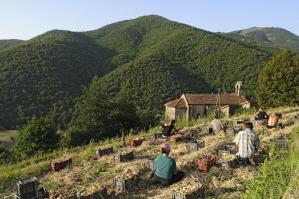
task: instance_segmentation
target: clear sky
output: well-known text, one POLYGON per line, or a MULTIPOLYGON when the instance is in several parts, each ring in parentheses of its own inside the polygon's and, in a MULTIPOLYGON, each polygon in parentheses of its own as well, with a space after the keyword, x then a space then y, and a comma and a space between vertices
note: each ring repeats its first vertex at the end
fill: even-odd
POLYGON ((140 16, 154 14, 162 16, 172 20, 188 24, 203 29, 215 32, 225 32, 257 26, 262 27, 279 27, 287 29, 299 36, 299 0, 196 0, 95 0, 0 0, 0 39, 28 39, 53 29, 59 29, 77 31, 81 31, 92 30, 117 21, 136 18, 140 16))

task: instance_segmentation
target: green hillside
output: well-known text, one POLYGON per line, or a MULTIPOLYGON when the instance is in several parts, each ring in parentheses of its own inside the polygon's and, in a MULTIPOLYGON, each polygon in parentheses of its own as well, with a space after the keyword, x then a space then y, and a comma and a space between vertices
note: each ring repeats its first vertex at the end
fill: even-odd
POLYGON ((111 70, 109 58, 115 53, 113 51, 96 44, 92 39, 81 34, 64 31, 51 31, 29 41, 17 46, 4 50, 0 52, 0 107, 1 111, 0 116, 0 126, 7 128, 14 128, 15 124, 20 124, 35 115, 39 115, 44 114, 50 110, 53 104, 66 99, 79 96, 83 85, 87 85, 95 74, 101 75, 111 70))
POLYGON ((267 47, 284 48, 289 48, 298 52, 299 52, 299 36, 298 36, 287 30, 280 28, 264 27, 266 28, 260 27, 254 27, 252 28, 246 29, 232 32, 223 34, 234 39, 235 39, 250 43, 254 45, 258 45, 267 47))
POLYGON ((220 88, 224 91, 232 91, 236 80, 244 80, 244 89, 247 95, 253 95, 259 71, 270 58, 271 53, 227 38, 217 34, 198 29, 157 16, 146 16, 131 20, 115 23, 93 31, 78 33, 57 30, 51 31, 11 48, 5 49, 0 52, 0 110, 0 126, 7 128, 14 128, 16 124, 21 124, 32 116, 46 114, 53 106, 57 108, 62 115, 65 110, 71 111, 73 99, 81 94, 83 85, 88 85, 96 74, 96 79, 93 84, 106 89, 110 96, 123 97, 131 99, 140 111, 152 117, 162 109, 165 102, 178 96, 183 92, 212 92, 220 88))
POLYGON ((0 50, 2 50, 2 49, 10 47, 22 42, 21 40, 11 39, 9 40, 0 40, 0 50))
POLYGON ((135 20, 124 23, 112 24, 114 26, 87 33, 97 39, 97 42, 110 47, 116 46, 115 50, 122 53, 129 52, 129 57, 134 57, 134 61, 129 61, 104 77, 98 79, 94 83, 105 88, 110 94, 118 96, 126 95, 138 105, 142 110, 147 109, 156 112, 162 109, 165 102, 178 96, 183 92, 210 92, 215 91, 220 88, 224 91, 232 91, 234 84, 237 80, 243 80, 245 84, 244 89, 247 95, 252 95, 254 90, 257 77, 259 71, 269 57, 270 53, 250 47, 215 34, 171 21, 165 19, 157 16, 151 16, 149 17, 142 17, 135 20), (123 41, 130 47, 126 49, 120 45, 114 45, 121 42, 123 41), (127 37, 130 32, 131 37, 127 37))

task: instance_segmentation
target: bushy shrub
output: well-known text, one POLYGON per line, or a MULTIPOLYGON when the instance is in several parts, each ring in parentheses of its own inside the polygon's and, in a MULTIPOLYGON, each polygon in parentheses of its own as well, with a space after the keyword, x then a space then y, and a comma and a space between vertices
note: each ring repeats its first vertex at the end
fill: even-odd
POLYGON ((94 83, 96 78, 91 85, 86 89, 84 90, 84 94, 79 98, 76 104, 75 109, 74 116, 70 125, 77 129, 86 129, 90 132, 96 132, 99 138, 112 137, 118 135, 122 131, 128 131, 133 128, 137 128, 139 125, 139 119, 137 113, 136 108, 134 104, 122 98, 111 100, 103 88, 99 85, 94 83))
POLYGON ((72 127, 66 131, 61 137, 60 142, 60 146, 65 147, 70 147, 84 145, 89 143, 91 139, 98 139, 99 137, 95 132, 89 131, 86 129, 80 129, 73 127, 72 127))
POLYGON ((22 157, 26 157, 31 156, 37 153, 38 152, 47 152, 57 147, 58 138, 55 127, 53 123, 50 119, 42 117, 40 118, 33 117, 31 121, 20 130, 17 136, 15 145, 14 146, 14 152, 17 154, 22 157))

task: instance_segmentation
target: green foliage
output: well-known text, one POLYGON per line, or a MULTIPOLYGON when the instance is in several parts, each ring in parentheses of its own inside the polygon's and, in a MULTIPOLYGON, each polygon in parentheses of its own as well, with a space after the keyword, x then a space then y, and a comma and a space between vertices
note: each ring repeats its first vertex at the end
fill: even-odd
POLYGON ((72 118, 74 110, 74 102, 73 100, 66 97, 64 100, 61 100, 54 104, 47 115, 47 117, 49 117, 51 119, 58 129, 65 130, 68 128, 68 124, 69 124, 72 118))
POLYGON ((16 142, 14 146, 14 150, 17 155, 21 157, 24 157, 31 156, 39 152, 47 152, 54 149, 57 146, 58 138, 55 127, 51 120, 47 118, 39 118, 33 117, 33 119, 25 126, 19 131, 17 137, 16 142))
MULTIPOLYGON (((290 151, 279 151, 275 150, 274 145, 271 148, 269 152, 270 159, 267 159, 262 166, 253 180, 249 182, 246 192, 243 196, 244 199, 267 198, 272 199, 277 198, 281 198, 287 189, 290 182, 291 177, 295 174, 296 170, 298 167, 299 158, 298 157, 298 146, 294 145, 295 144, 290 144, 290 151)), ((294 128, 292 133, 293 138, 298 139, 299 128, 294 128)))
POLYGON ((248 116, 249 114, 250 116, 255 114, 257 110, 255 109, 257 108, 251 107, 246 109, 242 108, 237 109, 233 115, 233 117, 244 115, 248 116))
POLYGON ((247 29, 224 34, 224 35, 239 40, 256 46, 260 46, 268 48, 270 51, 272 47, 273 51, 277 51, 274 48, 289 48, 295 51, 299 52, 299 36, 296 35, 284 29, 280 28, 264 28, 255 27, 247 29))
POLYGON ((100 46, 92 39, 80 33, 74 33, 66 31, 51 31, 33 39, 12 47, 0 51, 0 125, 8 129, 15 129, 16 125, 21 125, 29 121, 33 115, 39 116, 43 116, 53 108, 53 104, 64 104, 65 113, 71 108, 71 103, 65 103, 64 100, 68 100, 81 95, 81 86, 87 85, 95 75, 102 75, 110 71, 110 64, 106 60, 110 58, 114 53, 113 51, 100 46))
POLYGON ((131 20, 112 24, 96 30, 83 33, 57 30, 51 31, 30 40, 0 51, 0 125, 9 129, 28 122, 33 115, 44 116, 50 111, 50 117, 56 121, 60 121, 58 127, 65 129, 73 111, 73 104, 70 99, 74 99, 82 94, 81 86, 87 86, 95 75, 99 76, 92 84, 97 84, 107 92, 109 100, 114 100, 125 96, 126 101, 133 102, 142 121, 143 127, 156 121, 152 118, 163 109, 163 104, 178 97, 184 92, 212 92, 220 88, 224 91, 232 91, 236 81, 243 80, 245 95, 253 95, 256 87, 256 83, 259 72, 271 55, 271 53, 232 40, 219 35, 174 22, 158 16, 146 16, 131 20), (62 115, 57 114, 58 110, 62 115))
POLYGON ((96 136, 95 139, 106 137, 111 137, 117 135, 122 131, 127 131, 131 129, 139 126, 139 118, 138 118, 135 106, 131 103, 124 100, 120 98, 119 99, 111 100, 109 99, 107 94, 101 87, 101 85, 95 84, 96 78, 91 84, 89 88, 85 89, 84 93, 78 101, 77 101, 74 114, 74 117, 72 121, 72 125, 77 128, 82 129, 82 128, 92 132, 96 132, 96 136))
POLYGON ((22 42, 21 40, 11 39, 9 40, 0 40, 0 50, 13 46, 22 42))
POLYGON ((66 132, 64 132, 60 139, 60 146, 63 147, 71 147, 84 145, 88 144, 91 140, 97 138, 97 134, 94 132, 84 129, 78 129, 74 127, 70 127, 66 132))
POLYGON ((261 72, 259 78, 258 96, 258 102, 260 106, 271 107, 283 106, 288 105, 294 105, 299 103, 299 60, 294 53, 289 50, 285 49, 278 54, 274 56, 272 60, 268 62, 261 72))

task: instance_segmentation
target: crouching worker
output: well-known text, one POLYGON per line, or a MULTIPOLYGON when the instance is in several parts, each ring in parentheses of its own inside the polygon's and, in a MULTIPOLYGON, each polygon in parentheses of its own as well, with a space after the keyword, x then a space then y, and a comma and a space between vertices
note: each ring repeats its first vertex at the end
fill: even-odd
POLYGON ((281 114, 279 113, 272 113, 270 117, 269 116, 268 124, 265 126, 270 129, 270 128, 274 128, 278 127, 282 128, 282 124, 280 123, 279 122, 280 117, 281 119, 281 114))
POLYGON ((171 120, 170 124, 161 124, 161 130, 163 131, 155 133, 155 138, 162 137, 166 138, 172 135, 173 133, 172 134, 173 129, 175 131, 177 131, 174 124, 175 124, 175 120, 171 120))
POLYGON ((154 163, 154 176, 153 183, 159 183, 166 186, 179 181, 184 177, 184 173, 180 171, 177 171, 176 165, 176 161, 173 158, 169 157, 170 150, 170 146, 167 144, 163 144, 162 147, 162 155, 157 156, 154 163))
POLYGON ((218 133, 223 130, 224 130, 224 126, 222 122, 219 118, 220 118, 219 115, 219 113, 218 115, 216 112, 215 117, 211 122, 211 127, 213 127, 209 129, 209 133, 214 133, 214 134, 218 133))
POLYGON ((254 115, 255 121, 256 119, 256 124, 259 125, 263 125, 267 124, 267 123, 269 116, 266 112, 267 111, 264 111, 261 107, 258 112, 254 115))
POLYGON ((238 163, 242 165, 242 166, 246 166, 250 164, 249 160, 257 151, 259 147, 260 143, 259 139, 255 132, 251 131, 253 130, 253 125, 251 122, 247 122, 246 124, 245 122, 245 130, 239 132, 236 137, 234 141, 236 144, 238 151, 236 155, 237 155, 237 157, 238 163))

